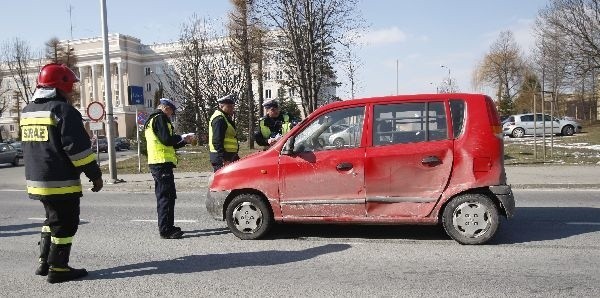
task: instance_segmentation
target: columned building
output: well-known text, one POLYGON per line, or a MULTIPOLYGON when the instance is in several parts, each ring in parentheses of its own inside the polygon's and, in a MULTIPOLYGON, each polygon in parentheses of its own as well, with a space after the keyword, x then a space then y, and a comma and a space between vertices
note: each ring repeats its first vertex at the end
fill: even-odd
MULTIPOLYGON (((136 136, 136 107, 128 104, 128 86, 139 86, 143 88, 144 92, 145 105, 137 108, 142 112, 152 112, 154 96, 161 83, 167 81, 163 72, 164 67, 170 64, 173 56, 179 49, 178 43, 169 43, 149 45, 142 44, 140 39, 126 35, 115 33, 108 35, 110 64, 109 69, 111 88, 111 94, 116 136, 132 138, 136 136)), ((73 49, 77 59, 75 70, 80 77, 79 90, 79 101, 74 104, 80 111, 89 129, 89 120, 87 116, 86 109, 91 102, 98 101, 106 106, 105 97, 103 54, 103 41, 100 37, 61 41, 62 45, 73 49)), ((0 131, 4 138, 18 138, 18 110, 23 109, 23 103, 17 105, 18 99, 10 90, 16 87, 13 78, 4 70, 3 79, 0 83, 0 100, 5 99, 10 108, 5 109, 0 118, 0 131)), ((279 82, 284 78, 280 59, 275 58, 265 61, 263 77, 264 83, 264 99, 278 98, 278 92, 282 86, 279 82)), ((300 104, 300 96, 297 91, 290 89, 285 89, 286 96, 300 104)), ((335 96, 335 87, 326 87, 323 91, 323 99, 327 100, 335 96)), ((41 65, 37 65, 30 69, 31 80, 34 84, 41 65)), ((257 87, 257 82, 253 82, 255 98, 258 102, 257 87)), ((105 135, 106 125, 104 131, 100 131, 98 135, 105 135)))

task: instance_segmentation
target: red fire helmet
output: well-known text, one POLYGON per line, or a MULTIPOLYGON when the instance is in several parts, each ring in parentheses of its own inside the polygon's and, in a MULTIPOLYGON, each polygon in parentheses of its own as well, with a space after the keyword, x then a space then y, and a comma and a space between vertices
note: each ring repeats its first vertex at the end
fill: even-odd
POLYGON ((63 64, 51 63, 43 66, 39 74, 38 79, 37 87, 49 87, 58 89, 66 93, 71 93, 73 90, 73 84, 80 81, 75 73, 69 68, 63 64))

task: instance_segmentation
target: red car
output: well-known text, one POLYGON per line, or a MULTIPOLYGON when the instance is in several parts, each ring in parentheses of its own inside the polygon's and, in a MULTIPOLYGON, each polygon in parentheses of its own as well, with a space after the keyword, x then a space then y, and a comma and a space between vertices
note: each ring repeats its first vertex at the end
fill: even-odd
POLYGON ((217 171, 210 180, 206 206, 209 214, 217 220, 226 220, 231 232, 241 239, 256 239, 266 234, 274 222, 291 223, 397 224, 442 225, 450 237, 462 244, 481 244, 490 240, 497 231, 500 216, 513 217, 515 204, 511 188, 506 182, 503 155, 502 129, 494 103, 488 96, 473 94, 427 94, 368 98, 331 103, 316 110, 268 150, 248 156, 217 171), (344 125, 358 128, 348 133, 342 146, 325 145, 319 141, 322 134, 332 125, 344 125))

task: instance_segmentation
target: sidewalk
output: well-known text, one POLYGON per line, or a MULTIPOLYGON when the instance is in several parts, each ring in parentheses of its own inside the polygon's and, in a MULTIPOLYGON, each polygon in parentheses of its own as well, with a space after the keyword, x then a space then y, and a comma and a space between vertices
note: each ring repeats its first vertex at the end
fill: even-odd
MULTIPOLYGON (((582 189, 600 189, 600 166, 570 166, 542 165, 540 166, 507 166, 506 169, 508 182, 515 189, 555 189, 559 188, 582 189)), ((111 184, 105 182, 105 191, 111 191, 134 192, 154 192, 154 182, 150 173, 146 174, 124 174, 118 175, 117 179, 122 179, 126 182, 111 184)), ((200 191, 204 192, 208 184, 208 180, 212 172, 187 172, 185 173, 175 173, 175 177, 176 187, 178 192, 196 192, 200 191)), ((84 181, 84 188, 91 188, 91 183, 84 181)), ((104 174, 105 181, 109 180, 109 174, 104 174)))

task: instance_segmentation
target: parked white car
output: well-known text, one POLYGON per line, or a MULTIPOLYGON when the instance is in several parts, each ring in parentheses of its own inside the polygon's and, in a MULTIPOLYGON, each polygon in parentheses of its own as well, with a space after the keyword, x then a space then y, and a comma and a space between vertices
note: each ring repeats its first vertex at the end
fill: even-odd
POLYGON ((537 113, 534 122, 534 116, 533 112, 528 114, 519 114, 511 116, 503 122, 503 134, 511 137, 518 138, 528 135, 534 135, 532 134, 542 135, 545 131, 545 134, 559 134, 565 136, 569 136, 582 131, 582 125, 575 121, 556 118, 546 114, 537 113))

